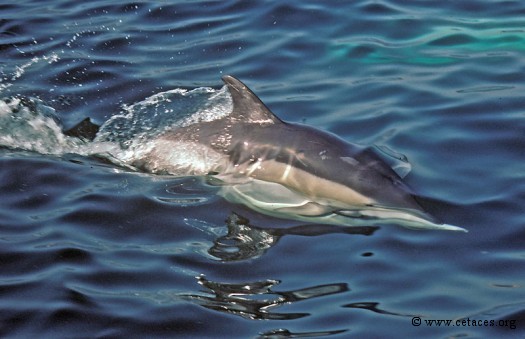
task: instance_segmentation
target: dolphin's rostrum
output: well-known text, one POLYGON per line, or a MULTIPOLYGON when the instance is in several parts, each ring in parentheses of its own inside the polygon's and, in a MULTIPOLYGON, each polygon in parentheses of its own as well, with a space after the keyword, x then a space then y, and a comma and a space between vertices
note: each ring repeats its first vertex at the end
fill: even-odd
MULTIPOLYGON (((219 193, 231 202, 240 203, 265 214, 311 222, 353 226, 394 223, 413 228, 421 228, 466 231, 462 228, 441 223, 424 211, 400 176, 372 149, 348 143, 335 135, 304 125, 285 122, 276 117, 249 88, 233 76, 224 76, 223 79, 232 97, 233 111, 223 118, 168 130, 159 136, 159 145, 168 145, 182 142, 194 151, 201 152, 208 164, 206 170, 212 183, 222 186, 219 193)), ((150 150, 143 159, 134 165, 153 172, 162 172, 164 153, 175 150, 160 146, 150 150)), ((202 169, 187 168, 189 174, 201 174, 202 169)))

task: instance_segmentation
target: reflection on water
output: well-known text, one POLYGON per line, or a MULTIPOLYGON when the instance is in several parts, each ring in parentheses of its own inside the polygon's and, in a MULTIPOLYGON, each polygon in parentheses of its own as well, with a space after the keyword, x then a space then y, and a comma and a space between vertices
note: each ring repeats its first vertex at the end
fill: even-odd
POLYGON ((285 304, 289 304, 304 300, 335 294, 350 290, 346 283, 342 283, 314 286, 300 290, 276 292, 271 289, 281 282, 278 280, 273 280, 269 279, 262 281, 242 283, 228 283, 214 282, 206 279, 203 274, 197 277, 198 283, 209 290, 201 294, 185 294, 181 295, 182 298, 212 310, 233 314, 249 319, 284 320, 290 320, 305 317, 311 315, 308 313, 281 313, 273 312, 272 309, 285 304))
POLYGON ((366 235, 371 235, 379 228, 374 226, 352 227, 345 227, 330 225, 322 225, 310 224, 297 226, 283 229, 267 228, 258 227, 250 224, 248 219, 243 217, 233 211, 226 221, 228 230, 227 234, 219 237, 215 240, 213 245, 208 251, 209 254, 223 261, 236 261, 259 257, 278 242, 281 237, 285 235, 314 236, 335 233, 355 234, 366 235))
POLYGON ((228 230, 227 234, 219 237, 215 240, 213 245, 208 251, 209 254, 224 261, 236 261, 259 257, 263 254, 270 248, 276 244, 280 237, 272 234, 271 230, 267 230, 255 227, 249 224, 249 220, 233 212, 226 221, 228 230))
POLYGON ((380 303, 376 302, 355 302, 357 303, 353 303, 345 305, 342 307, 348 308, 365 309, 376 313, 390 315, 401 316, 412 317, 416 315, 414 315, 404 314, 387 311, 378 307, 380 303))
POLYGON ((277 329, 275 330, 269 331, 261 334, 259 338, 271 339, 290 338, 314 338, 321 337, 343 333, 347 331, 347 330, 320 331, 316 332, 291 332, 286 329, 277 329))

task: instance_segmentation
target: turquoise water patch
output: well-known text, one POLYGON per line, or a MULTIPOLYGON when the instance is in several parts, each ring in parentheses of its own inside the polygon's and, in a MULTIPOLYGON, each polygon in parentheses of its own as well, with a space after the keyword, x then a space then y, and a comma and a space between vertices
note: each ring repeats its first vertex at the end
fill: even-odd
POLYGON ((375 36, 357 36, 349 40, 336 40, 330 44, 328 52, 336 59, 352 58, 361 63, 395 63, 425 65, 445 65, 460 62, 468 58, 494 58, 503 57, 513 53, 518 53, 525 50, 525 22, 511 25, 507 23, 497 27, 495 23, 487 24, 487 23, 472 25, 474 27, 448 26, 440 26, 432 28, 431 32, 407 39, 399 40, 391 40, 375 36), (492 28, 483 28, 490 25, 492 28))

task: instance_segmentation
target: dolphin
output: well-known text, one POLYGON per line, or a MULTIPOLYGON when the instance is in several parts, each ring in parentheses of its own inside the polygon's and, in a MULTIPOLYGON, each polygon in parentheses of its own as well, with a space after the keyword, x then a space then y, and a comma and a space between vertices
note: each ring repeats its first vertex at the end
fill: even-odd
POLYGON ((333 134, 305 125, 282 121, 244 84, 233 76, 227 75, 222 78, 231 95, 233 106, 232 113, 219 119, 166 130, 158 138, 156 146, 147 151, 142 159, 134 162, 134 166, 150 172, 173 173, 165 165, 170 152, 187 151, 198 152, 207 165, 202 169, 189 164, 185 174, 197 175, 206 174, 211 184, 220 186, 219 194, 231 202, 243 204, 256 211, 273 216, 316 223, 355 226, 375 224, 396 224, 411 228, 465 231, 463 228, 442 223, 426 212, 417 201, 414 194, 401 178, 373 149, 350 143, 333 134), (173 145, 182 144, 184 149, 175 149, 173 145))
MULTIPOLYGON (((244 84, 233 76, 227 75, 222 78, 231 96, 233 108, 230 114, 218 119, 190 124, 182 127, 178 125, 165 129, 143 148, 136 149, 131 163, 123 162, 110 154, 108 160, 129 169, 159 174, 205 176, 210 184, 221 187, 217 193, 230 202, 242 204, 258 212, 276 217, 316 223, 351 226, 368 226, 372 224, 396 224, 411 228, 462 231, 467 232, 464 228, 442 223, 423 209, 412 190, 402 181, 402 177, 391 167, 387 160, 372 148, 350 143, 333 134, 306 125, 282 121, 244 84)), ((68 136, 76 137, 86 141, 97 141, 99 128, 87 118, 76 126, 64 132, 68 136)))

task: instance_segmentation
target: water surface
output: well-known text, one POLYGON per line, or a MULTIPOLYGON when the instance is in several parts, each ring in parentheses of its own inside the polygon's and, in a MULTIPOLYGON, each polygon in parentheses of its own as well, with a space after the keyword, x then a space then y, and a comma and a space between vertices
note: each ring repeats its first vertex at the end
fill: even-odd
POLYGON ((34 119, 29 109, 18 116, 4 106, 0 127, 0 336, 5 337, 344 337, 426 336, 433 337, 516 337, 525 333, 525 215, 525 107, 523 75, 525 71, 525 5, 518 1, 421 2, 365 1, 338 3, 287 1, 238 2, 234 1, 153 2, 59 1, 8 2, 0 5, 0 98, 27 98, 43 118, 34 119), (87 117, 100 124, 133 111, 131 140, 160 119, 171 119, 167 111, 191 113, 196 101, 171 101, 183 106, 143 105, 150 97, 204 88, 221 92, 221 75, 234 74, 252 88, 281 119, 309 124, 335 133, 350 142, 384 146, 407 156, 413 170, 405 179, 425 200, 425 208, 446 222, 467 228, 469 233, 410 230, 397 226, 350 228, 309 224, 272 218, 224 201, 201 177, 175 177, 132 172, 78 150, 80 146, 54 139, 61 126, 68 128, 87 117), (426 320, 453 320, 450 326, 429 326, 426 320), (423 319, 420 327, 412 324, 414 316, 423 319), (464 325, 458 319, 482 321, 464 325))

